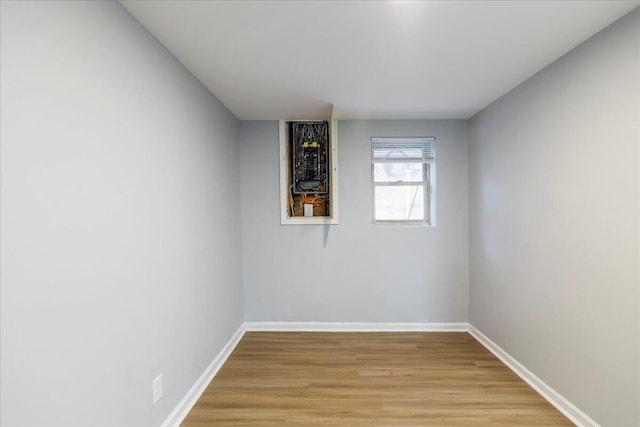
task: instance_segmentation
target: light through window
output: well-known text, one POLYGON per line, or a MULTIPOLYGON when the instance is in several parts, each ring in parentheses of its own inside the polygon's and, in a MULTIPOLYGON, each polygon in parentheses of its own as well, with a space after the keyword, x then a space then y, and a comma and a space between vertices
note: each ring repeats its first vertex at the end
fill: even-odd
POLYGON ((373 216, 374 222, 396 224, 432 224, 431 210, 432 206, 433 185, 435 173, 435 138, 371 138, 371 162, 373 197, 373 216))

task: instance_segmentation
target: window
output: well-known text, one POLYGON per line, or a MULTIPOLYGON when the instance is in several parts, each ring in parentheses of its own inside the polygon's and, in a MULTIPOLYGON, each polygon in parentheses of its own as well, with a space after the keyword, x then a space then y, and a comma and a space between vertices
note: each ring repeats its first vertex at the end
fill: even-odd
POLYGON ((435 179, 435 138, 371 138, 371 164, 373 199, 373 223, 433 225, 435 215, 432 214, 435 179))

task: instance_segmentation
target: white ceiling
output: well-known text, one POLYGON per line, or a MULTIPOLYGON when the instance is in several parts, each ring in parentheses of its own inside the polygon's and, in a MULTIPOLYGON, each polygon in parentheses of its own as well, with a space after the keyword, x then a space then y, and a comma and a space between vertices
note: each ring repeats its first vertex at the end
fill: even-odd
POLYGON ((336 118, 468 118, 586 39, 639 5, 640 1, 343 1, 122 1, 123 6, 145 27, 241 120, 302 119, 328 118, 333 104, 336 118))

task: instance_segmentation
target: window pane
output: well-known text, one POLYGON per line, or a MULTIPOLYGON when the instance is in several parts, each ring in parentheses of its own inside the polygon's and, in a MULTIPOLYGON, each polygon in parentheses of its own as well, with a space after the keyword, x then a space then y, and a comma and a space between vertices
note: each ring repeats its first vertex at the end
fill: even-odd
POLYGON ((424 216, 423 185, 403 186, 375 186, 375 220, 424 220, 424 216))
POLYGON ((374 163, 374 182, 396 182, 400 181, 409 182, 423 182, 423 163, 374 163))

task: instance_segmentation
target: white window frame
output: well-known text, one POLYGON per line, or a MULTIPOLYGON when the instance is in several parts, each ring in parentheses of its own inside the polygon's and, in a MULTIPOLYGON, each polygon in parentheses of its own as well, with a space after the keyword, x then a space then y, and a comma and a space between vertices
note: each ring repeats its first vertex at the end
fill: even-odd
POLYGON ((371 137, 371 173, 372 221, 374 225, 409 226, 435 226, 435 173, 436 169, 435 154, 435 137, 371 137), (423 192, 423 219, 419 220, 405 219, 398 219, 388 220, 376 219, 376 187, 402 186, 406 187, 417 185, 422 186, 423 192), (417 181, 375 182, 375 165, 386 163, 422 163, 422 181, 417 181), (413 150, 420 149, 421 156, 390 158, 382 158, 376 155, 376 149, 383 150, 393 148, 394 151, 413 150))

